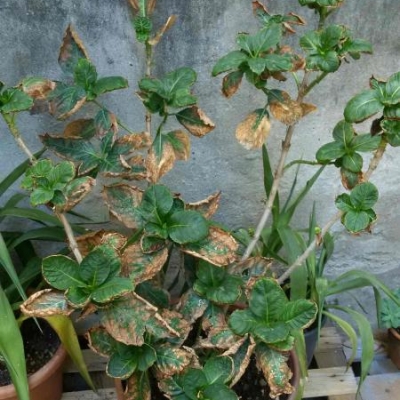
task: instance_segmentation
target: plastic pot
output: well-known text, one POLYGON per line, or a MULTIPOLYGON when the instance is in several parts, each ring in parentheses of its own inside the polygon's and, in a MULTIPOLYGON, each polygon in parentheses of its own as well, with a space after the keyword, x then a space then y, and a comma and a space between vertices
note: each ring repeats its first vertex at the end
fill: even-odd
POLYGON ((393 363, 395 364, 398 369, 400 369, 400 335, 396 329, 392 328, 391 327, 388 331, 388 354, 393 363))
MULTIPOLYGON (((51 360, 36 372, 29 377, 30 400, 59 400, 62 395, 62 382, 63 364, 67 354, 63 347, 60 346, 51 360)), ((18 400, 17 394, 13 385, 11 384, 6 386, 0 386, 0 400, 18 400)))

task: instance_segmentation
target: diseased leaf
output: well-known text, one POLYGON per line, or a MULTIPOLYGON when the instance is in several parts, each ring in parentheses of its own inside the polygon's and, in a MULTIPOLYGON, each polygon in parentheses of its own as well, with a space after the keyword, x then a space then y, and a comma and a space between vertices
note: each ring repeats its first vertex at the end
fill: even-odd
POLYGON ((95 128, 93 119, 77 119, 67 124, 64 129, 63 136, 65 138, 88 139, 92 138, 95 133, 95 128))
POLYGON ((182 247, 182 251, 188 254, 190 254, 205 260, 215 265, 220 266, 228 265, 236 260, 237 258, 236 252, 238 248, 238 244, 230 234, 220 228, 214 226, 210 226, 208 236, 199 243, 186 244, 182 247))
POLYGON ((79 250, 84 258, 91 250, 100 245, 106 245, 115 249, 119 250, 126 244, 127 238, 121 234, 117 232, 111 231, 99 230, 99 231, 87 233, 76 238, 79 250))
POLYGON ((89 58, 82 42, 77 34, 74 30, 70 24, 65 31, 60 50, 58 60, 60 66, 64 73, 69 75, 73 75, 74 70, 80 58, 89 58))
POLYGON ((228 98, 232 97, 237 91, 239 88, 240 84, 241 84, 244 73, 241 71, 233 71, 228 74, 223 78, 222 85, 222 92, 225 97, 228 98))
POLYGON ((189 137, 185 132, 180 130, 176 130, 163 135, 168 141, 171 145, 174 151, 177 160, 188 160, 190 156, 190 141, 189 137))
POLYGON ((195 136, 199 137, 203 137, 215 128, 214 124, 205 114, 201 109, 196 106, 192 106, 183 110, 176 114, 177 119, 189 132, 195 136))
POLYGON ((119 185, 105 186, 103 192, 107 206, 109 207, 111 213, 127 227, 133 229, 138 229, 143 225, 143 221, 142 217, 138 211, 138 208, 142 200, 143 192, 136 187, 124 184, 117 184, 119 185))
POLYGON ((145 163, 147 171, 147 178, 150 182, 154 183, 158 182, 160 178, 170 171, 173 167, 176 159, 176 155, 174 149, 170 143, 164 141, 162 144, 161 151, 160 155, 157 155, 154 146, 151 147, 146 158, 145 163))
POLYGON ((135 243, 125 248, 121 258, 122 264, 122 271, 123 275, 128 277, 137 284, 150 280, 159 272, 166 262, 168 258, 168 249, 165 248, 157 252, 154 252, 150 254, 145 254, 142 252, 140 243, 135 243))
POLYGON ((69 211, 73 208, 89 193, 90 193, 96 182, 94 178, 88 177, 81 177, 74 180, 67 184, 64 190, 64 194, 66 198, 66 203, 61 207, 56 207, 59 212, 65 212, 69 211))
POLYGON ((103 356, 108 357, 113 353, 117 351, 118 343, 112 336, 108 334, 106 330, 102 327, 98 326, 89 329, 85 336, 88 340, 88 344, 91 349, 97 353, 103 356))
POLYGON ((194 203, 190 203, 186 204, 186 209, 190 210, 194 210, 199 212, 202 213, 205 218, 209 219, 214 215, 218 208, 221 196, 221 192, 216 192, 205 199, 201 201, 194 203))
MULTIPOLYGON (((127 400, 133 399, 138 400, 151 400, 151 388, 150 383, 147 372, 140 372, 138 371, 131 375, 127 380, 127 384, 125 390, 124 395, 127 400)), ((152 0, 149 1, 152 3, 152 0)))
POLYGON ((100 109, 102 110, 98 111, 94 118, 94 123, 96 135, 97 137, 102 138, 109 132, 118 133, 118 125, 116 115, 105 109, 100 109))
POLYGON ((54 291, 53 289, 45 289, 40 291, 39 291, 32 295, 20 306, 21 310, 25 315, 37 317, 47 317, 53 315, 63 315, 70 316, 74 310, 67 302, 63 292, 54 291))
POLYGON ((55 88, 56 84, 48 79, 44 78, 32 77, 27 78, 23 79, 19 86, 22 90, 25 93, 32 98, 36 100, 45 100, 50 92, 55 88))
POLYGON ((265 109, 259 109, 251 113, 237 126, 236 131, 236 137, 240 144, 244 146, 248 150, 256 148, 260 148, 264 143, 268 136, 270 131, 271 125, 269 120, 265 114, 265 109))
POLYGON ((57 82, 55 88, 48 96, 49 101, 50 113, 54 115, 57 119, 65 119, 72 115, 80 109, 86 100, 86 94, 85 90, 81 87, 77 86, 68 86, 62 83, 57 82))
POLYGON ((262 371, 270 389, 270 395, 273 397, 279 396, 285 394, 291 394, 294 390, 293 386, 291 385, 290 380, 293 375, 289 368, 287 363, 288 355, 277 351, 263 344, 258 344, 256 350, 256 354, 257 364, 262 371))
POLYGON ((189 366, 193 358, 193 354, 185 349, 185 347, 179 348, 173 347, 167 344, 156 347, 157 359, 156 367, 163 377, 169 377, 176 374, 181 373, 185 368, 189 366))

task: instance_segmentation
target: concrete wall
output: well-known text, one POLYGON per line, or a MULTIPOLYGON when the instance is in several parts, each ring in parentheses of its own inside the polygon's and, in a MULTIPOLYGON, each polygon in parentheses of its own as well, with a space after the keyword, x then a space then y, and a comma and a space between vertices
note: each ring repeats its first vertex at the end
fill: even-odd
MULTIPOLYGON (((157 48, 155 72, 160 74, 184 65, 193 67, 198 73, 198 82, 195 87, 200 106, 217 124, 216 130, 201 140, 195 138, 192 143, 192 156, 189 162, 179 164, 164 180, 188 200, 199 200, 218 189, 223 191, 223 200, 217 218, 233 227, 255 223, 262 211, 263 192, 260 151, 246 151, 234 139, 235 126, 247 113, 263 104, 262 97, 245 83, 238 94, 231 100, 224 99, 220 93, 221 78, 211 78, 210 71, 216 59, 234 48, 236 32, 241 31, 254 31, 257 26, 251 12, 251 1, 235 0, 226 1, 206 0, 160 0, 155 16, 155 25, 160 26, 170 14, 178 14, 177 25, 168 32, 157 48)), ((107 95, 104 102, 135 130, 143 130, 143 107, 135 95, 136 83, 143 73, 143 47, 136 43, 130 23, 129 9, 125 0, 83 0, 77 1, 55 0, 3 0, 0 5, 0 79, 10 85, 15 85, 24 75, 47 76, 53 79, 60 77, 57 56, 64 29, 70 22, 74 25, 98 69, 100 75, 122 75, 129 79, 130 89, 107 95)), ((392 0, 346 0, 342 8, 331 21, 351 26, 355 37, 367 38, 374 46, 374 55, 362 57, 361 61, 343 65, 338 73, 322 82, 307 99, 318 106, 318 110, 299 123, 292 146, 290 158, 313 159, 316 150, 331 137, 332 128, 342 117, 343 107, 351 96, 368 85, 368 78, 373 74, 379 77, 386 77, 400 69, 400 53, 399 6, 392 0)), ((398 273, 400 250, 398 243, 400 232, 399 176, 400 165, 396 160, 398 150, 392 148, 371 180, 378 185, 381 197, 378 207, 379 220, 372 233, 351 238, 339 225, 333 229, 337 234, 337 251, 330 266, 330 274, 335 275, 349 268, 358 267, 376 273, 392 285, 400 284, 398 273)), ((322 225, 335 211, 333 200, 342 191, 337 172, 333 169, 325 172, 296 217, 299 227, 306 223, 311 203, 316 200, 322 225)), ((20 126, 29 145, 37 150, 40 146, 35 134, 46 132, 60 132, 62 124, 45 115, 24 115, 20 122, 20 126)), ((6 131, 4 123, 0 121, 0 153, 2 164, 0 176, 4 176, 24 158, 6 131)), ((270 1, 267 6, 275 13, 294 11, 309 19, 312 27, 313 11, 299 8, 297 1, 270 1)), ((280 123, 274 122, 271 136, 268 141, 272 159, 276 161, 284 131, 280 123)), ((88 214, 101 220, 105 217, 105 211, 101 210, 93 215, 93 203, 87 202, 86 207, 88 214)), ((301 170, 301 180, 306 180, 314 170, 306 167, 301 170)), ((287 191, 293 177, 289 176, 282 184, 283 192, 287 191)), ((369 304, 369 291, 363 298, 369 304)))

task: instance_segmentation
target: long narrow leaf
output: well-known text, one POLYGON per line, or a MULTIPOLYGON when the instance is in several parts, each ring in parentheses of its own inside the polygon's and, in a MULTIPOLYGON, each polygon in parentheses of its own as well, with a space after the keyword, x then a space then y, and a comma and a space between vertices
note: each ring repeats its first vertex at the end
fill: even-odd
POLYGON ((361 352, 361 371, 359 383, 358 388, 358 393, 363 382, 367 376, 371 366, 374 356, 374 339, 372 330, 371 326, 369 322, 365 316, 352 309, 348 307, 338 306, 329 306, 332 308, 342 311, 350 316, 356 323, 358 327, 358 331, 360 336, 362 349, 361 352))
POLYGON ((96 390, 91 378, 84 360, 83 356, 75 329, 72 322, 70 318, 64 315, 56 315, 43 318, 48 322, 58 335, 64 347, 75 364, 79 372, 89 386, 92 390, 96 390))
POLYGON ((29 390, 25 359, 23 343, 20 330, 9 302, 1 286, 0 287, 0 355, 4 360, 19 398, 19 400, 29 400, 29 390))
POLYGON ((22 299, 26 300, 26 295, 19 280, 18 276, 11 259, 6 245, 2 235, 0 231, 0 263, 4 269, 5 269, 11 280, 17 289, 22 299))
POLYGON ((10 243, 9 249, 13 249, 22 243, 26 241, 35 240, 40 240, 58 242, 64 242, 66 239, 65 231, 60 227, 44 227, 30 230, 20 235, 20 236, 10 243))

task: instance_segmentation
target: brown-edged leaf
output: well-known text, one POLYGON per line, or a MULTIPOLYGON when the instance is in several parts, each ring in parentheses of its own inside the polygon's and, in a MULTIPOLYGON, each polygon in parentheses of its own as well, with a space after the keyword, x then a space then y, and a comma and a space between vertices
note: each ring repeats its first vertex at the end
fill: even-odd
POLYGON ((151 389, 150 382, 147 375, 139 371, 135 371, 126 381, 126 386, 124 391, 124 395, 123 400, 151 400, 151 389))
POLYGON ((195 136, 199 137, 203 137, 214 129, 215 125, 207 116, 201 109, 196 106, 192 106, 185 109, 176 114, 178 120, 189 132, 195 136))
POLYGON ((52 289, 45 289, 31 295, 20 307, 21 310, 25 315, 37 317, 47 317, 57 315, 63 315, 67 316, 71 315, 74 310, 67 302, 63 292, 56 291, 52 289))
POLYGON ((86 176, 77 178, 70 182, 65 188, 63 192, 66 198, 66 202, 61 206, 57 206, 55 207, 58 212, 68 212, 78 204, 86 195, 90 193, 92 189, 95 185, 96 181, 95 179, 91 177, 86 176))
POLYGON ((170 132, 166 135, 169 142, 173 148, 177 160, 183 160, 185 161, 189 159, 190 155, 190 139, 188 135, 184 131, 178 130, 170 132))
POLYGON ((174 150, 172 146, 169 142, 164 142, 162 146, 161 153, 159 157, 154 150, 154 146, 150 148, 147 158, 145 161, 147 172, 147 178, 150 182, 155 183, 159 181, 159 179, 172 169, 176 160, 176 155, 174 150))
POLYGON ((341 168, 341 182, 345 189, 350 190, 351 190, 360 183, 364 182, 364 175, 362 171, 358 172, 354 172, 341 168))
POLYGON ((201 201, 193 203, 190 203, 186 204, 186 208, 190 210, 194 210, 199 212, 203 214, 204 217, 209 219, 210 218, 214 215, 218 208, 220 200, 221 194, 221 192, 216 192, 205 199, 201 201))
POLYGON ((238 244, 235 240, 229 233, 218 227, 214 226, 210 226, 208 236, 200 242, 187 244, 182 247, 182 251, 186 253, 205 260, 217 266, 224 266, 236 261, 237 257, 236 252, 238 248, 238 244))
POLYGON ((110 231, 100 230, 101 231, 91 232, 80 236, 76 238, 79 250, 83 257, 84 257, 96 247, 100 245, 107 245, 119 251, 127 242, 127 238, 118 232, 114 231, 110 231))
POLYGON ((45 100, 48 94, 54 89, 56 85, 53 81, 43 78, 30 77, 32 78, 27 78, 22 81, 19 86, 22 90, 24 92, 34 99, 37 100, 45 100))
POLYGON ((162 37, 165 33, 168 30, 173 26, 177 18, 177 16, 175 15, 171 15, 167 20, 166 22, 156 34, 156 35, 147 42, 152 46, 154 46, 158 44, 162 37))
POLYGON ((141 218, 137 211, 137 208, 142 201, 143 191, 136 187, 125 184, 118 184, 110 186, 104 186, 103 193, 107 206, 109 207, 110 213, 123 223, 127 228, 135 229, 139 227, 141 222, 141 218))
POLYGON ((240 85, 242 81, 243 76, 243 72, 241 71, 233 71, 224 76, 222 83, 222 91, 223 95, 227 98, 229 98, 235 94, 239 88, 240 85))
POLYGON ((70 24, 66 30, 63 38, 59 53, 58 62, 65 74, 73 75, 75 67, 77 63, 80 58, 89 58, 85 48, 81 40, 78 35, 74 30, 70 24))
POLYGON ((260 148, 264 143, 268 136, 270 131, 271 125, 269 120, 265 114, 264 110, 256 110, 248 115, 236 128, 236 137, 241 145, 248 149, 260 148))
POLYGON ((123 146, 130 146, 135 150, 147 148, 151 145, 152 141, 151 135, 147 132, 139 132, 141 133, 129 134, 125 135, 118 139, 116 143, 120 143, 122 147, 123 146))
POLYGON ((162 269, 168 258, 168 249, 165 248, 157 252, 154 252, 150 254, 145 254, 142 252, 140 243, 137 242, 125 248, 121 258, 122 266, 122 272, 123 276, 129 277, 136 285, 140 283, 151 279, 162 269))
POLYGON ((279 101, 276 99, 272 100, 269 105, 272 115, 278 120, 283 123, 287 125, 292 125, 296 123, 303 117, 317 108, 314 105, 306 103, 300 103, 296 101, 291 99, 289 94, 286 92, 281 92, 281 96, 283 97, 283 101, 279 101))
POLYGON ((93 119, 78 119, 67 124, 62 135, 66 138, 83 138, 88 139, 94 136, 95 132, 95 128, 93 123, 93 119))

